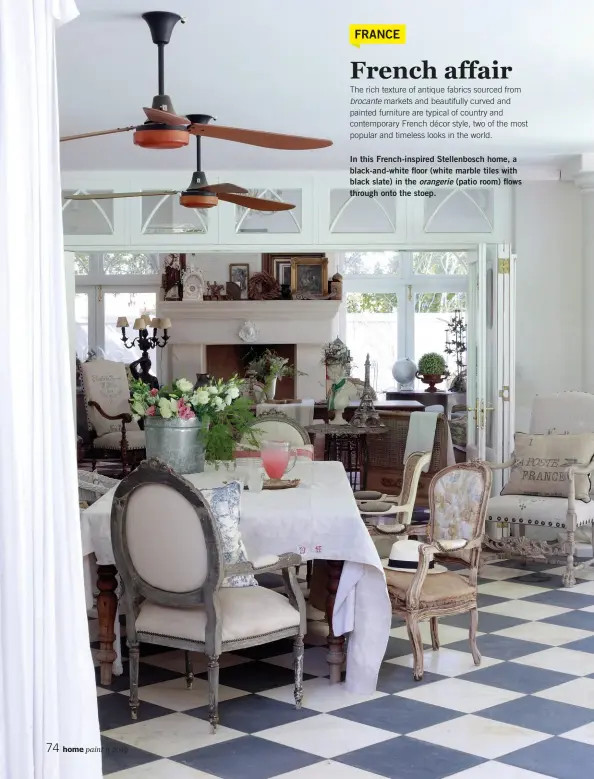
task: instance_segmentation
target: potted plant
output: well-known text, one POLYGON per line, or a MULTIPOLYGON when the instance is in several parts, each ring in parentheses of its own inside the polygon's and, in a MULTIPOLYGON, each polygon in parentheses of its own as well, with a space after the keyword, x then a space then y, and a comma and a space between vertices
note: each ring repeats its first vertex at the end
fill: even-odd
POLYGON ((327 379, 334 383, 345 377, 350 375, 352 359, 350 351, 344 343, 338 337, 332 342, 324 345, 322 362, 326 367, 327 379))
POLYGON ((264 390, 267 400, 273 400, 275 396, 277 382, 287 376, 294 376, 298 373, 293 366, 289 365, 289 359, 281 356, 267 348, 261 355, 249 363, 248 369, 256 379, 264 385, 264 390))
POLYGON ((194 389, 192 382, 184 378, 176 380, 171 387, 152 388, 141 380, 132 383, 131 409, 136 419, 144 418, 147 458, 156 457, 180 473, 190 473, 203 472, 205 461, 213 463, 232 460, 236 443, 244 436, 252 434, 255 417, 250 411, 251 399, 240 396, 244 383, 236 377, 226 381, 213 379, 207 385, 194 389))
POLYGON ((443 356, 438 353, 426 353, 420 358, 416 375, 424 383, 428 385, 427 392, 437 392, 436 385, 442 382, 448 375, 446 362, 443 356))

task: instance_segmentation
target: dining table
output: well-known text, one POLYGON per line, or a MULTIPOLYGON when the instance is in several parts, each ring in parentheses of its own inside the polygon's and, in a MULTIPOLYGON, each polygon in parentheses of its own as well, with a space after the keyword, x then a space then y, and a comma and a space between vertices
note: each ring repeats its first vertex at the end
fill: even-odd
MULTIPOLYGON (((359 512, 344 466, 339 462, 309 461, 298 462, 286 476, 299 481, 298 486, 287 489, 242 490, 240 529, 248 559, 291 552, 299 553, 304 561, 323 560, 328 562, 326 613, 329 628, 327 656, 330 682, 339 683, 346 660, 345 685, 349 691, 368 695, 375 691, 379 669, 385 653, 391 627, 391 610, 382 563, 359 512)), ((122 673, 119 635, 118 580, 111 542, 111 513, 114 488, 81 512, 81 530, 83 555, 95 555, 97 567, 97 608, 100 649, 97 654, 101 667, 101 684, 111 684, 113 674, 122 673)), ((196 489, 207 489, 236 479, 245 483, 247 465, 238 464, 233 468, 211 469, 184 476, 196 489)))

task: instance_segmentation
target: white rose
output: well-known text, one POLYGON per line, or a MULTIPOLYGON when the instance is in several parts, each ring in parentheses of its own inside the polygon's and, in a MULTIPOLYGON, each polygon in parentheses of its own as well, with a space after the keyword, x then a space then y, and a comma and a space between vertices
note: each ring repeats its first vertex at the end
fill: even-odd
POLYGON ((225 403, 222 398, 218 397, 215 397, 212 402, 214 409, 218 411, 223 410, 225 407, 225 403))
POLYGON ((161 398, 159 402, 159 408, 161 416, 166 419, 170 418, 172 416, 172 412, 171 405, 169 400, 165 398, 161 398))
POLYGON ((186 393, 191 392, 193 388, 193 384, 188 380, 183 378, 176 381, 176 386, 182 393, 186 393))
POLYGON ((227 391, 227 397, 230 397, 232 400, 238 398, 240 394, 239 389, 235 386, 231 386, 227 391))
POLYGON ((215 386, 209 386, 208 388, 207 386, 207 391, 212 395, 217 395, 218 393, 218 388, 215 386))
POLYGON ((225 396, 224 401, 227 406, 230 406, 233 401, 233 398, 230 393, 227 393, 225 396))
POLYGON ((194 393, 191 399, 191 403, 194 405, 206 405, 209 401, 209 394, 205 389, 200 389, 194 393))

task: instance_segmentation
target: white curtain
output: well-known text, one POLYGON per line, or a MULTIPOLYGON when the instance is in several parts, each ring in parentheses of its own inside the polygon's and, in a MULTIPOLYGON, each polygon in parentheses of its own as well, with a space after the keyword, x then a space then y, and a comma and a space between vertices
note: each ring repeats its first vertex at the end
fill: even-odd
POLYGON ((7 779, 97 779, 101 776, 101 752, 70 752, 71 748, 99 749, 99 736, 95 684, 86 619, 78 505, 62 236, 54 28, 78 15, 73 0, 0 0, 0 312, 0 630, 0 778, 7 779))

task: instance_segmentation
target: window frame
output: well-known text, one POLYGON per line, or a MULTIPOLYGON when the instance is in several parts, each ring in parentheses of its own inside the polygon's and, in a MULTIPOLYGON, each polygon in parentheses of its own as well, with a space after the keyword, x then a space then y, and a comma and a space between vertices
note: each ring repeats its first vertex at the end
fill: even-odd
MULTIPOLYGON (((158 304, 161 285, 161 270, 160 253, 152 252, 137 252, 109 250, 95 252, 81 251, 73 253, 89 256, 89 274, 75 274, 75 293, 83 293, 88 295, 88 350, 105 349, 105 308, 103 300, 105 293, 136 293, 140 294, 154 292, 158 304), (150 274, 107 274, 103 268, 104 254, 152 254, 159 257, 159 272, 150 274)), ((155 359, 153 367, 158 376, 159 360, 155 359)), ((129 332, 129 338, 136 337, 130 327, 129 332)))
MULTIPOLYGON (((473 246, 451 248, 431 247, 417 247, 405 250, 399 249, 399 270, 397 274, 355 274, 343 275, 343 302, 340 307, 338 325, 339 337, 346 342, 347 324, 346 300, 349 293, 396 293, 398 301, 398 314, 397 359, 409 358, 414 360, 415 324, 415 310, 416 296, 423 293, 458 292, 468 293, 469 274, 413 274, 413 254, 419 252, 465 252, 469 254, 469 265, 472 260, 472 255, 477 252, 477 246, 473 246)), ((357 247, 356 251, 365 251, 378 253, 394 250, 375 247, 367 249, 357 247)), ((337 252, 339 272, 344 265, 345 252, 337 252)))

